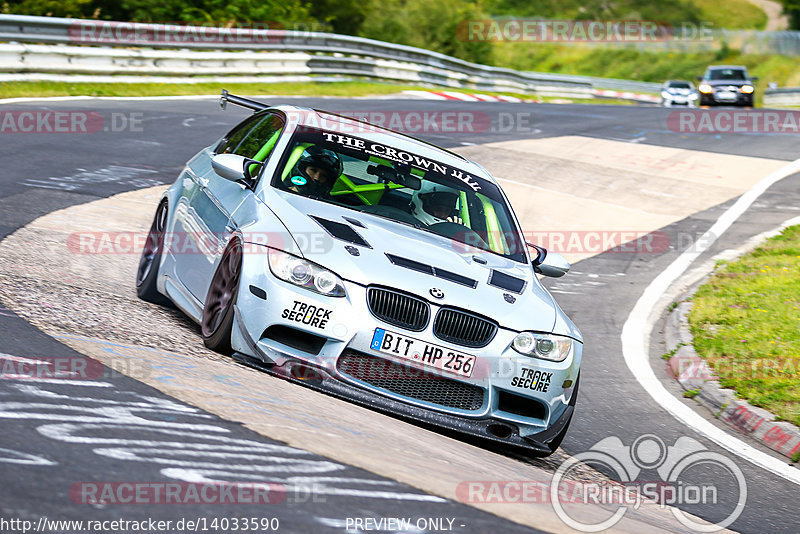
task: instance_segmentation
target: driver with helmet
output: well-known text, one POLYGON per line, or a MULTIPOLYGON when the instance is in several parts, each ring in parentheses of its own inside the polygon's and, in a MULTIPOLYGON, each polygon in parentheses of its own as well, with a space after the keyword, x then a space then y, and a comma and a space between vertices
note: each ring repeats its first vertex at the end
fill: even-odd
POLYGON ((308 196, 324 197, 328 194, 343 171, 343 165, 341 159, 337 153, 317 146, 311 146, 306 148, 292 170, 288 186, 289 190, 308 196))
POLYGON ((463 224, 462 219, 458 216, 456 207, 459 196, 457 192, 450 188, 436 184, 424 183, 423 188, 413 194, 410 207, 414 216, 428 226, 439 223, 447 222, 463 224))

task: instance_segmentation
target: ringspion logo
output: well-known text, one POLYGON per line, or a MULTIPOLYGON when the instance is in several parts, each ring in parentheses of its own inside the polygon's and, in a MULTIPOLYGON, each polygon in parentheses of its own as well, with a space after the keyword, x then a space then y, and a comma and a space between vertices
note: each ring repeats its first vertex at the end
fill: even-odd
POLYGON ((747 500, 747 484, 741 469, 728 457, 710 450, 693 438, 682 436, 669 446, 660 438, 650 433, 637 437, 629 446, 616 436, 606 438, 593 445, 588 451, 571 456, 556 471, 550 489, 551 502, 557 515, 569 527, 582 532, 598 532, 613 528, 623 517, 630 508, 637 508, 645 501, 655 502, 662 507, 671 506, 670 511, 681 524, 694 532, 715 532, 731 525, 743 511, 747 500), (621 483, 614 486, 604 483, 583 483, 581 487, 581 501, 592 504, 616 505, 616 509, 609 509, 608 517, 589 522, 570 515, 570 508, 565 507, 564 492, 560 491, 562 485, 575 486, 569 479, 570 471, 584 464, 612 473, 621 483), (675 505, 713 505, 722 519, 715 522, 698 522, 675 505), (723 479, 723 484, 711 483, 723 479), (716 477, 708 476, 711 470, 716 477))

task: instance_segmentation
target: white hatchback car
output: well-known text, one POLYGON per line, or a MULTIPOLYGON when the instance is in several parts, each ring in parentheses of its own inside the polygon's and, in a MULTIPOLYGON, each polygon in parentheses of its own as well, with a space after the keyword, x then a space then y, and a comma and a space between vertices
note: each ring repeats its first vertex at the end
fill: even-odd
POLYGON ((680 106, 695 107, 699 97, 698 93, 692 82, 680 80, 669 80, 664 83, 661 92, 661 105, 667 107, 680 106))

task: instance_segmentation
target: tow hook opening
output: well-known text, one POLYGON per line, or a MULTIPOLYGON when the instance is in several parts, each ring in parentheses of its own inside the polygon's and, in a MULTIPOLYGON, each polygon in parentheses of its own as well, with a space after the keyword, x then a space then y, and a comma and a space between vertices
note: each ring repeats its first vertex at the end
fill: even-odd
POLYGON ((318 370, 302 363, 294 363, 291 367, 291 377, 300 380, 309 382, 322 381, 323 377, 318 370))
POLYGON ((295 361, 288 361, 282 365, 274 367, 274 372, 277 376, 309 383, 320 383, 326 378, 321 372, 313 367, 308 365, 303 362, 295 361))
POLYGON ((510 437, 513 433, 513 429, 508 425, 503 424, 499 423, 492 423, 487 426, 487 431, 495 437, 502 439, 506 439, 510 437))

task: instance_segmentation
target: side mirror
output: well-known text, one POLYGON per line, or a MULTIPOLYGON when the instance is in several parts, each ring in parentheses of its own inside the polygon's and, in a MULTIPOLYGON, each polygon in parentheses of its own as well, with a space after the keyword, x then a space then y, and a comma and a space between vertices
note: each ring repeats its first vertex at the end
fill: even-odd
POLYGON ((248 187, 252 189, 253 183, 253 177, 251 173, 256 169, 265 163, 254 160, 238 155, 232 154, 218 154, 213 156, 211 161, 213 170, 220 176, 225 179, 237 182, 242 182, 248 187))
POLYGON ((557 253, 549 252, 544 248, 539 246, 528 243, 530 247, 537 251, 537 255, 532 260, 533 269, 538 274, 550 277, 561 277, 567 274, 571 267, 569 263, 564 257, 557 253))
POLYGON ((247 158, 239 155, 231 154, 219 154, 212 157, 212 167, 216 174, 228 180, 237 181, 245 179, 245 163, 247 158))
POLYGON ((698 81, 702 81, 703 79, 703 77, 701 76, 697 76, 696 79, 698 81))
POLYGON ((759 78, 757 77, 750 77, 750 81, 754 83, 758 82, 759 78))

